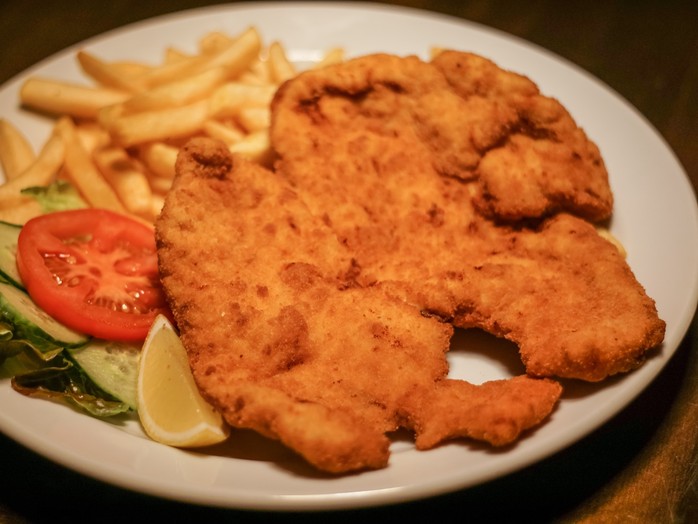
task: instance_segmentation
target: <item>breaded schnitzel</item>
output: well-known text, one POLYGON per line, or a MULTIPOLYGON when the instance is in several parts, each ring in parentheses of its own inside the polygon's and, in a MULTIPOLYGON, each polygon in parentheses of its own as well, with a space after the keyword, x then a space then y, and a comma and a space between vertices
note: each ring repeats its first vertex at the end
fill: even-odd
MULTIPOLYGON (((309 176, 324 170, 324 160, 338 149, 335 140, 338 135, 354 148, 342 154, 355 156, 357 162, 370 163, 371 153, 358 155, 366 146, 366 136, 416 141, 429 153, 429 162, 438 175, 478 181, 477 207, 486 215, 502 220, 534 219, 563 209, 593 221, 606 220, 612 213, 613 200, 605 167, 598 150, 557 101, 542 95, 531 81, 519 75, 502 70, 488 60, 472 54, 445 50, 430 64, 415 58, 380 54, 367 56, 328 68, 306 72, 282 87, 274 103, 273 146, 282 156, 284 172, 293 178, 296 170, 311 169, 309 176), (320 152, 319 158, 306 154, 311 150, 320 152)), ((352 184, 364 184, 359 179, 352 184)))
POLYGON ((565 210, 593 221, 608 219, 612 211, 613 199, 605 167, 598 148, 576 124, 568 112, 557 100, 542 95, 536 85, 525 77, 500 68, 490 60, 471 53, 445 51, 437 54, 432 63, 442 73, 453 90, 465 103, 466 111, 479 115, 478 120, 497 127, 501 134, 494 136, 488 141, 476 143, 480 158, 475 169, 479 182, 478 204, 481 211, 492 218, 513 220, 530 217, 538 217, 558 211, 565 210))
POLYGON ((424 450, 453 437, 469 437, 500 446, 513 442, 526 429, 542 422, 554 408, 562 389, 554 380, 520 377, 477 385, 448 378, 446 356, 453 327, 393 296, 379 284, 359 286, 360 271, 352 255, 322 219, 309 211, 301 196, 279 175, 238 158, 233 159, 222 144, 206 139, 195 139, 182 148, 177 164, 177 174, 156 227, 161 277, 196 380, 203 394, 233 427, 250 428, 284 443, 322 471, 338 472, 385 467, 389 458, 389 433, 402 427, 414 431, 417 447, 424 450))
POLYGON ((201 392, 234 427, 250 428, 284 443, 322 471, 341 472, 386 466, 389 456, 389 433, 403 427, 413 432, 417 449, 428 449, 449 438, 468 437, 500 446, 513 442, 527 429, 541 423, 552 411, 562 391, 554 376, 595 381, 636 368, 663 339, 665 324, 617 248, 598 234, 592 222, 608 219, 614 205, 606 171, 597 148, 556 100, 543 96, 529 79, 505 71, 474 54, 443 52, 430 64, 413 57, 373 55, 301 74, 282 85, 272 104, 271 141, 277 155, 274 172, 233 157, 223 145, 207 139, 194 139, 180 151, 176 177, 156 227, 162 281, 201 392), (449 378, 445 357, 454 327, 479 328, 517 343, 528 375, 476 385, 449 378))
POLYGON ((321 217, 355 256, 362 285, 380 282, 412 304, 460 327, 479 327, 517 343, 528 374, 597 380, 638 367, 649 350, 661 343, 665 327, 655 307, 614 245, 601 238, 587 219, 605 219, 611 212, 612 196, 599 151, 555 100, 541 96, 531 81, 499 69, 489 62, 469 54, 449 52, 437 56, 434 65, 409 57, 374 55, 302 74, 283 85, 274 100, 271 137, 278 156, 275 170, 288 180, 316 216, 321 217))

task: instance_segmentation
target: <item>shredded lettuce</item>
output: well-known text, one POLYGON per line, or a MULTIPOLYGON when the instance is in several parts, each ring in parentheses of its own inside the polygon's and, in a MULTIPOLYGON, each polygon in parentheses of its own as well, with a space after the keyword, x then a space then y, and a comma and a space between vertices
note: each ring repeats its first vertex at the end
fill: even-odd
POLYGON ((23 189, 21 193, 35 198, 41 206, 42 212, 47 213, 75 209, 80 209, 89 207, 75 187, 68 182, 63 180, 58 180, 46 186, 34 186, 23 189))

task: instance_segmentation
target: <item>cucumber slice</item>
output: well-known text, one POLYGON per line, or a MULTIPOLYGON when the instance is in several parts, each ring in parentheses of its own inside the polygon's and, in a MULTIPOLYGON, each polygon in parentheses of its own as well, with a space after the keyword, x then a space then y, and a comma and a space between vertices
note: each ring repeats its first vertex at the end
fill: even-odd
POLYGON ((21 230, 22 226, 0 221, 0 276, 20 289, 24 289, 16 264, 16 254, 18 237, 21 230))
POLYGON ((69 349, 69 354, 96 385, 134 410, 137 410, 137 395, 136 391, 139 359, 141 349, 139 345, 98 340, 79 348, 69 349))
POLYGON ((0 319, 11 325, 13 332, 13 339, 26 340, 41 351, 50 351, 57 348, 70 348, 83 345, 90 340, 89 336, 75 331, 58 322, 37 306, 31 299, 27 293, 6 282, 0 282, 0 319))

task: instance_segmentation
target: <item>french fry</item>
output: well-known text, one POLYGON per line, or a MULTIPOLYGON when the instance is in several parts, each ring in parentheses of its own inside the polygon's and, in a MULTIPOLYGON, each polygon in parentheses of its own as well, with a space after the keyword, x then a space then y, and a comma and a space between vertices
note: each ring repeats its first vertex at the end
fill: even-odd
POLYGON ((19 194, 11 199, 0 197, 0 220, 15 224, 23 224, 32 218, 40 215, 44 212, 40 203, 34 198, 19 194))
POLYGON ((32 77, 23 84, 20 90, 20 99, 23 104, 32 109, 57 115, 65 115, 80 118, 95 119, 101 108, 122 102, 130 96, 126 92, 104 87, 90 87, 47 79, 32 77))
POLYGON ((142 111, 149 111, 171 107, 181 106, 206 97, 225 80, 226 74, 223 68, 218 67, 201 72, 171 83, 165 84, 135 95, 131 98, 122 103, 123 113, 132 113, 142 111))
POLYGON ((126 210, 119 198, 111 187, 103 177, 90 157, 85 150, 80 142, 78 134, 74 124, 70 118, 61 118, 56 125, 56 131, 63 141, 65 148, 65 170, 69 178, 80 192, 86 201, 93 207, 108 209, 117 212, 125 213, 126 210))
POLYGON ((109 133, 102 127, 93 122, 85 122, 76 126, 76 131, 81 144, 87 153, 90 154, 99 148, 107 146, 110 141, 109 133))
POLYGON ((28 187, 47 185, 53 180, 64 162, 65 148, 61 137, 54 131, 43 146, 33 163, 18 175, 0 186, 0 202, 8 198, 14 198, 19 195, 21 190, 28 187))
POLYGON ((136 161, 122 148, 110 146, 95 151, 93 157, 97 167, 118 196, 126 209, 133 214, 146 218, 151 218, 152 204, 152 192, 147 177, 136 161))
POLYGON ((217 139, 229 145, 231 145, 238 142, 244 138, 246 133, 236 125, 228 125, 218 120, 207 120, 203 126, 203 132, 210 137, 217 139))
POLYGON ((249 134, 243 139, 229 147, 230 153, 239 154, 251 160, 267 166, 271 156, 271 150, 268 131, 264 130, 249 134))
POLYGON ((116 120, 125 114, 123 103, 118 103, 112 105, 106 106, 100 109, 96 118, 97 123, 106 130, 110 130, 116 120))
POLYGON ((283 48, 279 42, 273 42, 269 47, 269 68, 271 73, 271 77, 274 82, 279 84, 296 75, 296 70, 292 63, 289 61, 283 48))
POLYGON ((430 60, 432 60, 442 53, 444 49, 440 47, 434 47, 430 48, 429 52, 429 56, 430 60))
POLYGON ((251 106, 264 107, 268 107, 276 91, 276 86, 272 85, 254 85, 238 82, 227 82, 215 90, 209 98, 209 113, 212 118, 222 118, 236 116, 242 108, 251 106))
POLYGON ((121 70, 83 50, 77 52, 77 59, 83 71, 103 86, 108 87, 127 92, 138 92, 142 90, 143 86, 134 81, 129 77, 122 74, 121 70))
POLYGON ((314 68, 321 68, 326 66, 340 63, 344 61, 344 48, 339 47, 328 50, 325 54, 321 60, 314 65, 314 68))
POLYGON ((137 80, 145 89, 150 89, 177 80, 195 73, 201 71, 206 61, 204 56, 194 56, 188 57, 180 55, 180 59, 167 62, 161 65, 152 68, 148 71, 138 77, 137 80))
MULTIPOLYGON (((20 99, 27 108, 58 116, 54 132, 30 166, 23 169, 11 166, 2 144, 17 140, 3 137, 3 123, 0 119, 0 157, 9 181, 0 187, 0 204, 1 216, 10 215, 22 218, 37 212, 35 201, 19 192, 26 185, 44 185, 56 178, 65 178, 72 182, 90 205, 133 214, 150 221, 157 216, 174 177, 179 144, 191 136, 204 134, 225 142, 233 153, 269 165, 272 155, 269 140, 270 106, 279 84, 297 73, 279 41, 264 49, 257 28, 250 27, 235 36, 214 30, 200 37, 193 55, 172 47, 166 48, 161 64, 148 64, 130 60, 106 61, 84 49, 75 55, 84 73, 93 81, 93 85, 82 85, 40 78, 29 78, 20 89, 20 99)), ((344 60, 343 49, 337 48, 326 52, 317 67, 344 60)), ((28 166, 28 151, 17 145, 6 147, 23 160, 19 164, 28 166)))
POLYGON ((161 142, 151 142, 142 147, 140 151, 139 157, 151 173, 156 177, 165 179, 170 183, 175 174, 175 164, 178 153, 178 148, 161 142))
POLYGON ((191 57, 185 53, 180 50, 173 47, 169 47, 165 50, 164 61, 165 64, 174 63, 186 60, 191 57))
POLYGON ((149 65, 140 62, 128 61, 120 61, 111 63, 111 66, 115 73, 127 77, 135 77, 143 75, 152 69, 149 65))
POLYGON ((237 116, 237 120, 242 127, 249 133, 266 130, 270 127, 271 113, 269 106, 259 106, 257 107, 243 107, 239 112, 237 116))
POLYGON ((149 184, 152 191, 153 195, 165 195, 169 190, 172 184, 172 178, 167 178, 155 176, 149 176, 148 179, 149 184))
POLYGON ((236 79, 237 82, 252 85, 263 86, 267 86, 274 83, 270 71, 268 62, 258 57, 249 65, 247 70, 240 74, 236 79))
POLYGON ((261 40, 256 29, 250 28, 217 52, 212 54, 203 54, 189 57, 183 56, 178 60, 169 61, 161 66, 153 68, 149 71, 136 79, 144 88, 151 88, 174 81, 207 69, 222 67, 226 70, 229 77, 235 77, 244 71, 259 53, 261 46, 261 40))
POLYGON ((599 226, 596 228, 598 234, 616 247, 623 258, 627 258, 627 252, 624 246, 617 237, 612 234, 608 228, 599 226))
POLYGON ((251 63, 258 57, 261 50, 261 39, 257 30, 253 28, 249 28, 236 38, 227 46, 222 49, 218 52, 210 56, 205 66, 208 69, 216 67, 223 67, 227 72, 229 77, 233 78, 239 75, 248 68, 251 63))
POLYGON ((234 39, 222 32, 218 31, 213 31, 206 34, 199 40, 198 47, 200 54, 214 54, 231 45, 234 39))
POLYGON ((36 156, 33 148, 27 139, 18 128, 5 119, 0 119, 0 160, 6 180, 10 180, 15 178, 35 161, 36 156))
POLYGON ((123 147, 127 147, 147 142, 182 137, 193 134, 200 130, 208 116, 208 103, 205 99, 185 106, 171 108, 155 111, 142 112, 118 117, 109 124, 109 129, 115 142, 123 147))
POLYGON ((164 203, 164 196, 162 195, 154 194, 151 203, 151 208, 150 212, 151 216, 156 218, 160 213, 163 207, 164 203))

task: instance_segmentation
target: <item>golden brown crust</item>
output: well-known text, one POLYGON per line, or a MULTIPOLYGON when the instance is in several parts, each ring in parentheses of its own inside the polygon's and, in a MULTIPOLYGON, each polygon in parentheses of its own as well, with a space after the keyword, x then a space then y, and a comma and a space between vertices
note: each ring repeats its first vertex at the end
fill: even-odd
POLYGON ((385 466, 390 458, 388 433, 403 427, 413 432, 418 449, 432 448, 447 439, 466 437, 503 447, 546 419, 562 394, 554 376, 596 381, 634 368, 663 340, 665 324, 616 247, 600 236, 588 221, 608 217, 613 200, 598 150, 557 102, 540 94, 532 82, 471 54, 446 52, 429 65, 414 57, 375 55, 301 75, 283 85, 274 100, 271 138, 278 158, 273 172, 232 156, 221 143, 194 138, 180 152, 175 180, 156 228, 162 280, 200 389, 234 427, 249 428, 283 442, 321 470, 337 473, 385 466), (528 375, 477 385, 449 378, 445 356, 454 327, 479 327, 517 344, 528 375))
POLYGON ((379 55, 364 57, 334 68, 305 74, 288 83, 275 99, 272 139, 278 154, 277 171, 290 180, 314 213, 323 217, 355 256, 364 282, 387 282, 405 299, 462 327, 479 327, 518 344, 529 374, 595 380, 634 368, 663 340, 665 325, 658 317, 655 306, 615 248, 597 235, 593 226, 571 212, 598 218, 608 216, 613 199, 598 151, 558 103, 539 94, 535 85, 521 76, 501 70, 487 60, 466 53, 444 52, 435 59, 438 68, 417 59, 379 55), (522 133, 522 121, 535 123, 536 132, 522 133), (477 157, 470 178, 467 167, 471 153, 477 157), (375 76, 379 75, 382 83, 373 90, 375 76), (494 187, 501 198, 488 198, 494 187), (439 71, 447 72, 445 83, 439 71), (579 158, 565 163, 564 157, 579 158), (476 153, 487 151, 481 160, 476 153))
POLYGON ((496 446, 510 445, 527 428, 523 424, 534 426, 542 422, 549 414, 547 407, 555 402, 562 390, 559 384, 550 380, 530 382, 524 377, 516 377, 509 380, 490 381, 480 386, 474 386, 463 381, 445 380, 439 383, 432 396, 413 396, 405 402, 415 418, 412 422, 415 428, 416 436, 415 444, 418 449, 429 449, 443 441, 445 436, 450 439, 464 437, 488 442, 496 446), (460 409, 449 409, 449 405, 457 405, 460 409), (418 408, 411 403, 424 403, 418 408))
POLYGON ((629 371, 641 365, 650 351, 660 345, 664 337, 665 323, 658 317, 654 301, 648 297, 616 247, 598 234, 593 226, 571 215, 561 214, 546 221, 539 229, 510 233, 501 238, 511 245, 483 259, 469 275, 462 288, 463 304, 474 304, 473 308, 461 307, 453 323, 462 327, 476 326, 517 343, 527 371, 532 376, 553 376, 598 381, 615 374, 629 371))
POLYGON ((481 157, 476 171, 480 182, 478 201, 481 211, 490 216, 506 220, 545 216, 564 209, 592 221, 603 221, 611 216, 613 199, 604 162, 597 147, 576 124, 566 109, 556 100, 542 95, 535 84, 523 76, 501 69, 489 60, 471 53, 445 51, 434 58, 433 65, 444 75, 456 94, 464 100, 468 108, 480 108, 482 121, 499 126, 500 134, 492 133, 489 140, 479 143, 481 157))
POLYGON ((156 227, 162 281, 191 364, 195 380, 206 397, 234 427, 249 428, 281 441, 319 469, 334 473, 386 466, 390 457, 388 433, 402 427, 427 434, 429 446, 455 436, 470 436, 499 446, 514 440, 553 409, 561 392, 559 384, 526 377, 501 387, 501 401, 516 405, 525 398, 530 409, 514 410, 506 417, 511 431, 482 431, 482 427, 501 424, 501 412, 494 421, 485 409, 481 418, 472 407, 482 403, 481 386, 467 385, 457 397, 440 386, 449 374, 445 357, 453 328, 394 296, 380 285, 362 287, 347 276, 358 273, 351 256, 321 219, 312 215, 297 194, 280 176, 236 158, 227 174, 219 169, 223 146, 202 138, 187 143, 178 161, 178 174, 156 227), (462 413, 459 424, 442 424, 453 413, 462 413), (439 402, 441 414, 434 419, 432 400, 439 402), (545 395, 528 395, 543 387, 545 395))
POLYGON ((283 86, 274 101, 272 142, 282 157, 283 169, 290 172, 295 164, 321 167, 322 160, 306 157, 307 135, 296 130, 312 131, 313 153, 332 149, 337 133, 348 142, 348 136, 357 140, 367 131, 383 136, 416 137, 429 152, 432 166, 441 175, 479 181, 477 201, 481 212, 493 218, 510 221, 541 217, 564 210, 592 221, 603 221, 611 216, 613 199, 604 162, 597 147, 576 124, 565 108, 557 101, 541 94, 535 84, 523 76, 503 70, 490 61, 471 53, 443 51, 429 64, 411 56, 405 58, 381 54, 362 57, 340 65, 309 72, 283 86))

